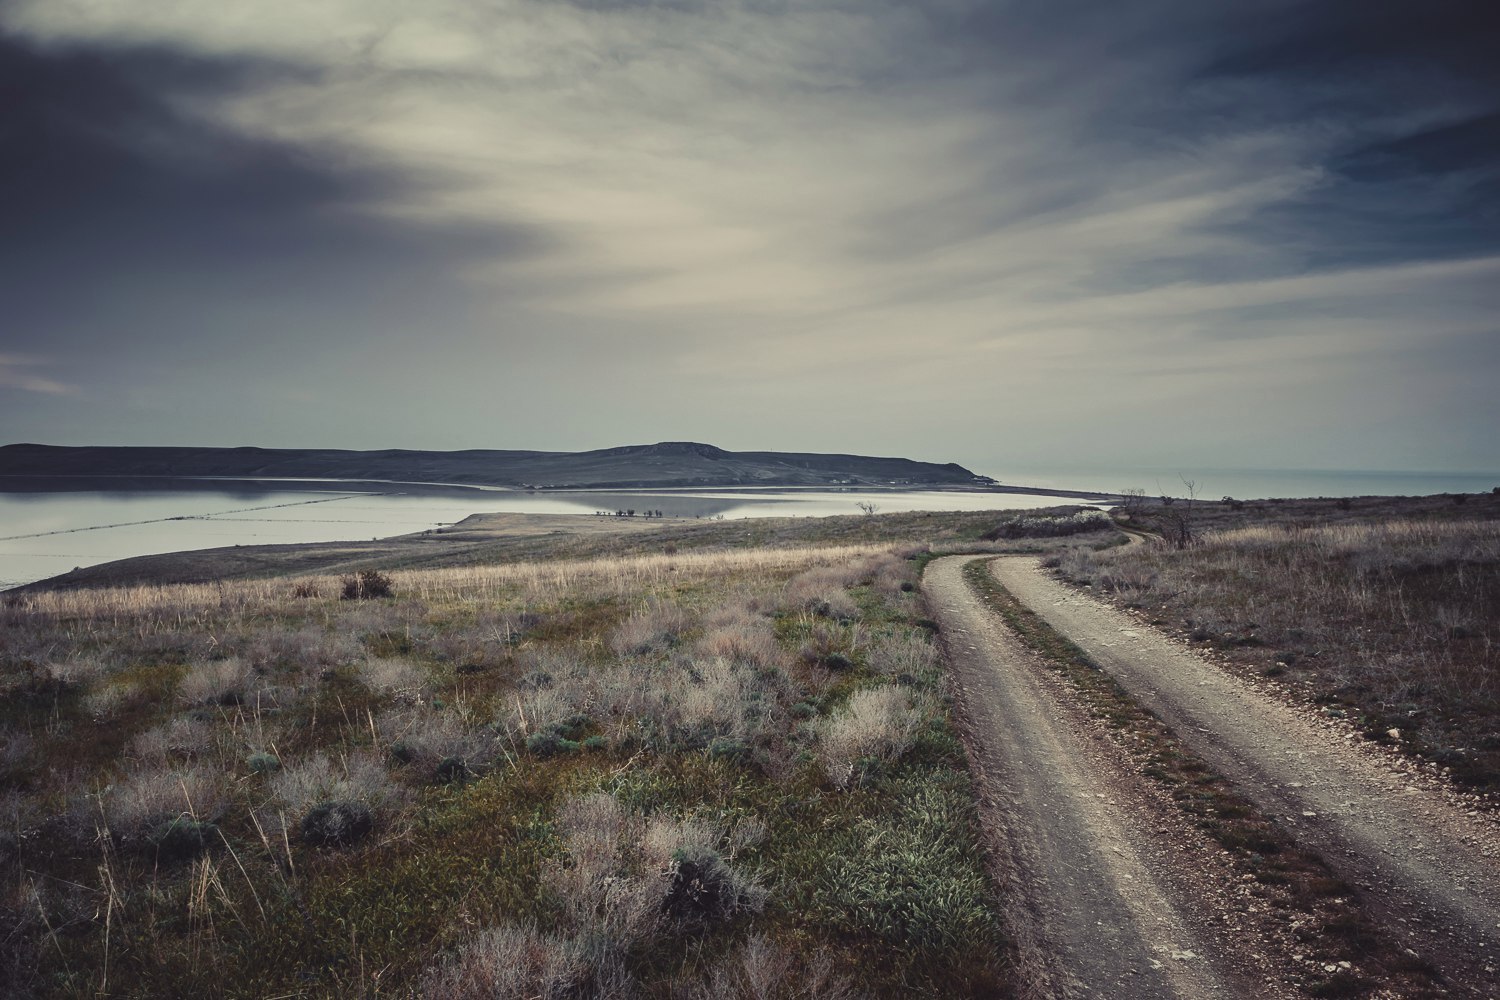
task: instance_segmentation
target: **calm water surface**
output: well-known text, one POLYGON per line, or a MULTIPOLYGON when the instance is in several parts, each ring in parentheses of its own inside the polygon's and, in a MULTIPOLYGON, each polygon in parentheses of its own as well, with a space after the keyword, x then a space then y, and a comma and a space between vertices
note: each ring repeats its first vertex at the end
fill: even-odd
POLYGON ((620 493, 591 492, 538 494, 470 489, 404 489, 381 484, 176 482, 168 489, 60 489, 57 481, 11 481, 0 495, 0 589, 46 578, 80 567, 140 555, 238 545, 360 540, 395 536, 452 524, 472 514, 496 512, 586 514, 601 510, 660 510, 673 517, 715 517, 820 516, 859 513, 858 502, 875 503, 881 511, 1018 509, 1081 502, 1076 499, 943 491, 886 493, 788 491, 620 493))

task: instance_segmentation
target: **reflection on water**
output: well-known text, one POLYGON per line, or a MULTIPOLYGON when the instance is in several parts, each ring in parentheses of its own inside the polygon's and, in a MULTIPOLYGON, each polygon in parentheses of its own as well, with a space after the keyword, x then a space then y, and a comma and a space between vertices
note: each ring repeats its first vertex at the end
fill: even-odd
POLYGON ((859 513, 859 502, 874 503, 880 511, 1018 509, 1081 501, 1074 499, 966 492, 746 491, 593 492, 535 493, 453 487, 319 481, 139 480, 65 478, 44 480, 15 477, 4 480, 0 490, 0 588, 42 579, 80 567, 139 555, 227 546, 374 539, 416 532, 451 524, 477 513, 591 514, 597 511, 657 511, 674 518, 809 516, 859 513), (139 481, 152 488, 128 488, 139 481))

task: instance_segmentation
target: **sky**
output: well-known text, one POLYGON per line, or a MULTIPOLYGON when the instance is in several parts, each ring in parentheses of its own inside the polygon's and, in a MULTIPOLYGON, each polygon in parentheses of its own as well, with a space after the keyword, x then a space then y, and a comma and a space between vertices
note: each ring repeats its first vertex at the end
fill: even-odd
POLYGON ((259 0, 255 3, 0 0, 0 443, 578 449, 692 439, 734 450, 849 452, 958 462, 985 473, 1057 465, 1500 471, 1500 66, 1489 0, 1169 0, 494 0, 259 0))

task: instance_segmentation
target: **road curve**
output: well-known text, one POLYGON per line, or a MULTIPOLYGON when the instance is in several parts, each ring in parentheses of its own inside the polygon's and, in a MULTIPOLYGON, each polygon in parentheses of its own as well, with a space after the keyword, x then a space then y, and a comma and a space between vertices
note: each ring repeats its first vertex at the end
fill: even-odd
MULTIPOLYGON (((1366 904, 1397 939, 1438 966, 1454 996, 1500 997, 1500 836, 1493 821, 1455 809, 1440 796, 1412 784, 1400 770, 1339 734, 1266 695, 1148 626, 1051 578, 1031 557, 1004 557, 991 562, 991 572, 1009 592, 1083 650, 1141 704, 1174 729, 1180 739, 1346 879, 1365 890, 1366 904)), ((934 564, 944 580, 958 572, 959 560, 944 561, 952 566, 934 564)), ((945 583, 943 601, 952 601, 945 583)))
POLYGON ((971 557, 947 557, 930 563, 922 581, 933 614, 938 618, 955 685, 990 846, 1002 886, 1009 925, 1018 942, 1024 996, 1055 998, 1109 997, 1124 1000, 1268 996, 1248 957, 1229 955, 1190 891, 1170 876, 1190 865, 1179 846, 1160 836, 1162 819, 1133 789, 1140 784, 1075 705, 1064 685, 986 608, 963 579, 962 570, 971 557))

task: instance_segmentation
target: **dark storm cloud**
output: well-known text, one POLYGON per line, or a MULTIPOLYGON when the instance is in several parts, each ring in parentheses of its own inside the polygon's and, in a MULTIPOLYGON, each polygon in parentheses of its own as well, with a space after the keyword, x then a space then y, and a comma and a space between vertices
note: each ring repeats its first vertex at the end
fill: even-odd
POLYGON ((45 428, 71 405, 69 433, 130 427, 83 402, 109 384, 108 363, 133 358, 164 373, 131 397, 199 415, 198 428, 267 428, 248 444, 387 444, 571 447, 692 436, 732 446, 929 452, 935 436, 959 459, 1009 426, 1006 448, 1077 458, 1151 448, 1162 461, 1229 442, 1259 463, 1482 464, 1496 456, 1483 426, 1500 417, 1484 382, 1496 369, 1498 69, 1482 4, 1380 0, 1057 2, 846 0, 520 0, 389 5, 373 0, 266 0, 251 7, 192 1, 125 7, 74 0, 0 0, 6 87, 23 112, 3 124, 5 212, 26 214, 0 241, 10 325, 0 349, 0 421, 45 428), (368 384, 425 386, 432 414, 392 416, 350 402, 368 384), (309 403, 266 418, 254 398, 230 413, 219 372, 256 372, 258 390, 309 403), (1307 444, 1306 426, 1410 426, 1399 456, 1376 434, 1307 444), (552 437, 501 432, 520 411, 552 437), (341 437, 308 436, 297 417, 310 412, 341 437), (1425 438, 1443 442, 1445 459, 1414 447, 1425 438))
MULTIPOLYGON (((4 302, 7 347, 76 350, 123 338, 139 349, 215 336, 215 325, 201 322, 206 301, 304 295, 315 286, 331 297, 375 289, 395 275, 408 284, 424 274, 430 280, 458 261, 524 256, 542 245, 539 233, 488 219, 485 225, 392 226, 358 212, 418 183, 377 165, 312 155, 292 145, 246 135, 207 119, 193 109, 277 81, 315 82, 316 69, 249 58, 200 57, 159 47, 39 46, 0 33, 0 228, 0 301, 4 302), (149 305, 150 293, 168 293, 149 305)), ((267 328, 262 335, 273 339, 287 331, 267 328)))
POLYGON ((1494 59, 1494 41, 1500 22, 1492 4, 1473 2, 1406 3, 1393 0, 1347 0, 1290 7, 1281 15, 1251 21, 1233 49, 1205 66, 1198 79, 1204 84, 1240 83, 1262 94, 1244 113, 1289 126, 1312 122, 1336 133, 1318 164, 1325 172, 1323 182, 1265 213, 1263 237, 1305 246, 1308 267, 1490 254, 1500 251, 1500 60, 1494 59))

